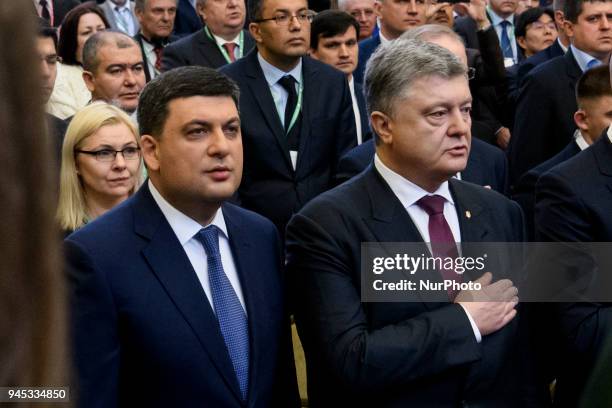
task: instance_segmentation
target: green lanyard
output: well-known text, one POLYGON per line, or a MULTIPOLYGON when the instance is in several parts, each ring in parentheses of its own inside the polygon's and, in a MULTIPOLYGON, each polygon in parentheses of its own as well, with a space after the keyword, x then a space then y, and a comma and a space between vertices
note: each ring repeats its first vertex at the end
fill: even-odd
POLYGON ((298 89, 298 98, 295 109, 292 116, 289 126, 287 130, 287 134, 289 133, 297 120, 299 113, 301 109, 303 96, 303 82, 300 82, 298 89))
MULTIPOLYGON (((225 48, 219 45, 211 33, 207 26, 204 27, 205 31, 207 35, 210 39, 214 41, 220 51, 227 62, 228 64, 232 62, 225 48)), ((244 31, 241 31, 239 37, 239 42, 238 46, 239 46, 238 52, 235 59, 237 60, 243 56, 244 31)))

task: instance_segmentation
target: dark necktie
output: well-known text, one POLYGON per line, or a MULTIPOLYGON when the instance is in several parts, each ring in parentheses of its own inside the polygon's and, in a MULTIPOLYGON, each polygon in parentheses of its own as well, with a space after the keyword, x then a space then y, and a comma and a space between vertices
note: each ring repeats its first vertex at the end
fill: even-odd
POLYGON ((242 396, 242 399, 246 401, 248 392, 249 366, 249 343, 248 320, 237 295, 224 271, 219 250, 218 228, 214 224, 200 230, 196 237, 202 244, 206 253, 210 286, 214 308, 219 324, 238 382, 242 396))
POLYGON ((235 62, 236 60, 234 52, 235 52, 235 48, 238 46, 236 44, 232 42, 228 42, 228 43, 223 44, 223 46, 227 52, 230 60, 231 62, 235 62))
POLYGON ((164 47, 160 44, 156 44, 153 50, 155 54, 156 58, 155 63, 155 68, 158 72, 161 71, 162 61, 162 55, 164 47))
MULTIPOLYGON (((443 213, 445 198, 438 195, 429 195, 421 198, 417 203, 429 216, 428 227, 432 252, 433 257, 445 258, 449 257, 454 258, 458 257, 457 247, 449 225, 446 220, 443 213)), ((454 280, 460 283, 463 277, 452 269, 442 268, 440 272, 444 280, 454 280)), ((457 293, 449 287, 448 295, 452 301, 457 293)))
POLYGON ((278 83, 288 92, 288 97, 285 109, 284 118, 284 125, 285 133, 288 133, 291 120, 297 104, 297 93, 295 87, 296 80, 290 75, 287 75, 278 80, 278 83))
POLYGON ((48 7, 47 0, 40 0, 39 3, 39 4, 41 7, 41 18, 46 19, 44 20, 50 21, 51 18, 48 7))
POLYGON ((506 58, 514 59, 513 51, 507 30, 511 24, 508 20, 504 20, 500 23, 502 30, 501 35, 501 39, 500 44, 502 49, 503 57, 506 58))

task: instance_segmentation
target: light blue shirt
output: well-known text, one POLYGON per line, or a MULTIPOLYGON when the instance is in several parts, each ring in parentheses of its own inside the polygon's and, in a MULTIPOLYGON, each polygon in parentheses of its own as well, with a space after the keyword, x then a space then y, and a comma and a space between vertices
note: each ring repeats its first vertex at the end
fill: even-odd
POLYGON ((129 6, 131 2, 127 1, 125 6, 119 6, 113 5, 112 9, 119 29, 129 36, 133 36, 137 34, 136 26, 134 21, 135 17, 132 12, 129 6))
POLYGON ((281 122, 284 127, 284 121, 285 109, 288 98, 288 93, 278 82, 281 78, 287 75, 291 75, 296 81, 296 92, 299 92, 299 87, 302 82, 302 60, 301 58, 296 66, 291 71, 287 72, 283 71, 269 63, 258 53, 257 56, 265 78, 268 84, 281 122))
POLYGON ((570 44, 570 48, 574 57, 578 64, 581 70, 584 72, 588 69, 588 64, 593 60, 597 62, 597 66, 602 63, 596 58, 585 52, 580 50, 574 46, 570 44))
POLYGON ((507 28, 507 32, 510 43, 512 50, 513 57, 514 63, 518 62, 517 46, 514 32, 515 26, 514 22, 515 18, 514 14, 505 19, 496 14, 490 7, 487 7, 487 10, 491 19, 492 25, 493 25, 498 37, 501 45, 502 26, 501 22, 505 20, 511 24, 507 28))

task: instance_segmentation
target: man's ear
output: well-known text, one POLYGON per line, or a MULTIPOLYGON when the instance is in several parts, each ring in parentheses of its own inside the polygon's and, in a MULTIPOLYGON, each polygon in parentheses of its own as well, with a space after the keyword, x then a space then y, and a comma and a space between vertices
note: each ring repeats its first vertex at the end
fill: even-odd
POLYGON ((206 17, 206 13, 204 8, 202 4, 198 3, 196 5, 196 12, 204 24, 205 24, 206 17))
POLYGON ((524 50, 526 50, 526 42, 525 37, 521 36, 516 38, 518 45, 524 50))
POLYGON ((573 23, 569 21, 566 19, 564 19, 563 24, 564 30, 568 37, 573 38, 574 36, 573 23))
POLYGON ((254 40, 258 43, 262 43, 263 42, 260 30, 260 27, 258 23, 251 22, 249 25, 249 31, 254 40))
POLYGON ((580 109, 574 113, 574 121, 577 127, 582 131, 588 131, 589 126, 588 125, 588 117, 586 113, 583 109, 580 109))
POLYGON ((378 0, 376 0, 374 3, 374 9, 375 13, 379 18, 381 17, 381 13, 382 3, 378 0))
POLYGON ((393 121, 390 117, 383 113, 379 111, 375 111, 371 113, 370 119, 372 128, 379 137, 381 143, 386 144, 391 144, 393 140, 393 121))
POLYGON ((149 172, 155 172, 159 171, 160 166, 159 149, 159 142, 155 137, 146 134, 141 136, 140 141, 140 145, 143 156, 143 159, 146 165, 149 172))
POLYGON ((88 71, 83 71, 83 72, 82 76, 88 90, 93 93, 95 89, 95 81, 94 77, 92 73, 88 71))

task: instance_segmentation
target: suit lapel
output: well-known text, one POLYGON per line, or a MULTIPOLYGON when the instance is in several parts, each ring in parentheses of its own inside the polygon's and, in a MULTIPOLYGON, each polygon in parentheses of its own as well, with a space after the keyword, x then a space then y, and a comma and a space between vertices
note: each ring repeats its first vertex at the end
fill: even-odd
POLYGON ((223 66, 227 64, 227 62, 223 56, 216 43, 213 39, 209 38, 203 27, 198 33, 198 42, 199 46, 194 47, 194 52, 199 55, 205 61, 207 61, 210 66, 216 69, 223 66))
POLYGON ((151 74, 149 70, 149 65, 146 52, 144 46, 144 40, 141 34, 139 33, 138 32, 134 38, 138 43, 140 47, 142 54, 143 58, 145 75, 146 83, 148 83, 151 79, 151 74))
POLYGON ((230 240, 230 245, 238 273, 247 312, 250 343, 250 358, 249 395, 251 400, 258 388, 256 380, 260 377, 259 373, 262 363, 262 351, 267 346, 261 342, 266 333, 262 332, 261 323, 267 320, 264 307, 266 300, 265 289, 251 272, 253 268, 257 263, 258 254, 249 241, 249 234, 244 229, 239 218, 229 206, 223 206, 223 212, 230 240))
POLYGON ((240 391, 232 364, 219 328, 219 324, 192 266, 176 236, 151 195, 147 184, 138 193, 140 197, 135 204, 135 232, 151 241, 142 252, 153 273, 164 287, 167 293, 192 329, 229 388, 233 391, 236 397, 240 400, 240 391))
POLYGON ((318 68, 309 57, 302 57, 302 64, 303 88, 303 100, 301 112, 302 116, 299 144, 299 152, 296 167, 296 172, 300 167, 303 157, 307 155, 306 149, 309 147, 310 131, 310 122, 313 117, 312 107, 315 106, 318 99, 319 91, 319 86, 316 85, 316 75, 318 71, 318 68))
MULTIPOLYGON (((378 242, 423 243, 423 248, 418 252, 430 254, 429 250, 425 244, 421 235, 409 214, 397 197, 376 170, 371 164, 366 177, 366 185, 372 211, 371 218, 365 220, 378 242)), ((447 296, 443 293, 435 297, 431 294, 422 293, 417 290, 418 295, 427 309, 433 310, 439 307, 441 303, 449 302, 447 296)), ((440 274, 435 272, 426 278, 433 282, 443 282, 440 274)), ((407 274, 405 278, 414 279, 414 275, 407 274)), ((390 257, 396 254, 389 254, 390 257)))
POLYGON ((487 222, 481 222, 480 216, 482 215, 484 208, 474 200, 472 196, 464 190, 464 187, 461 181, 452 178, 448 181, 451 193, 455 202, 455 206, 459 220, 461 236, 461 241, 466 243, 473 242, 481 242, 488 234, 487 222))
POLYGON ((259 63, 257 59, 257 50, 253 49, 245 58, 245 75, 251 79, 247 81, 250 90, 259 107, 266 122, 279 144, 287 165, 291 169, 293 168, 290 157, 283 126, 278 115, 270 89, 259 63))

